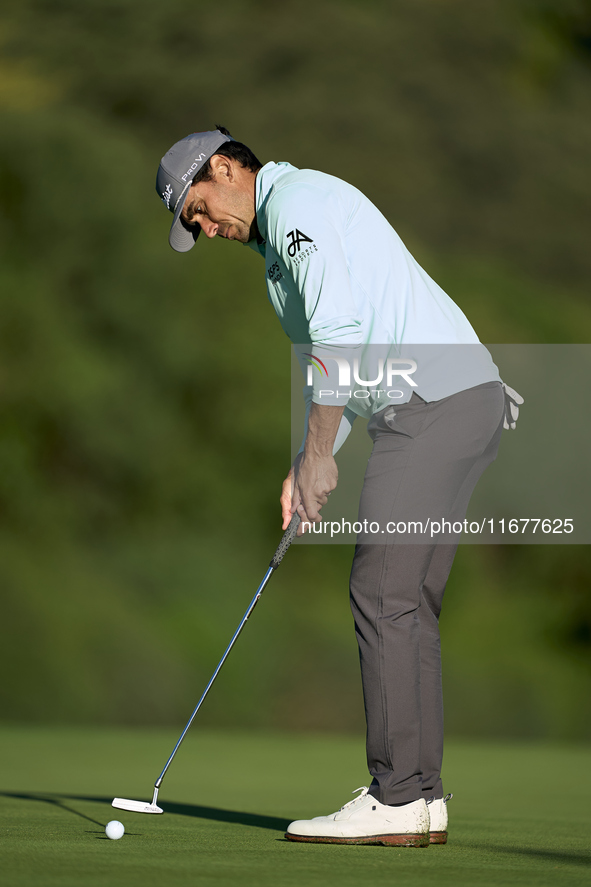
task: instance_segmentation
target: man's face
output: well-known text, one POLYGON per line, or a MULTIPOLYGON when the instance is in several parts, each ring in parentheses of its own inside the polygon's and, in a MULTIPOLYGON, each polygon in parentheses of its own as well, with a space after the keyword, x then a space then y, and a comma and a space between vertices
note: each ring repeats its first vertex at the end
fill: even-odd
POLYGON ((200 226, 204 234, 209 238, 217 236, 246 243, 256 236, 256 226, 254 192, 254 175, 220 155, 214 155, 210 162, 214 176, 212 180, 198 183, 190 187, 181 216, 186 224, 200 226))

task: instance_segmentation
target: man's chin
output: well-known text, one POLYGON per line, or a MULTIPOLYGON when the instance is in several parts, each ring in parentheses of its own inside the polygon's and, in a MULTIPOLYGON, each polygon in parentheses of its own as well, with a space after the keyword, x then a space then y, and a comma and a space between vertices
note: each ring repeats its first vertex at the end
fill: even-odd
POLYGON ((241 227, 231 226, 223 235, 225 239, 239 242, 243 244, 247 244, 258 237, 258 228, 255 220, 248 230, 241 227))
POLYGON ((227 240, 239 242, 243 244, 247 243, 251 238, 249 232, 239 229, 232 227, 234 228, 229 229, 224 236, 227 240))

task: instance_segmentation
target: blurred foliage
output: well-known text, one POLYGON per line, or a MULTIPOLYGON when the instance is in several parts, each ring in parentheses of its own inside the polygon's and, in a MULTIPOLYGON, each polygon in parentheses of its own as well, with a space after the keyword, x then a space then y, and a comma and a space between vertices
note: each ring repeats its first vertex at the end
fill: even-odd
MULTIPOLYGON (((280 535, 277 495, 289 463, 289 347, 267 302, 260 259, 225 242, 201 244, 190 256, 173 255, 165 240, 170 221, 152 190, 158 159, 178 137, 221 122, 260 156, 323 169, 356 184, 381 208, 425 266, 466 311, 484 342, 585 342, 590 334, 589 273, 591 10, 587 2, 470 2, 466 0, 347 0, 282 6, 259 0, 206 10, 186 0, 50 0, 5 0, 0 17, 0 584, 3 607, 0 653, 5 675, 0 692, 6 719, 141 723, 183 722, 243 613, 280 535)), ((449 729, 469 734, 588 737, 581 700, 589 694, 590 554, 583 547, 464 547, 458 555, 443 618, 449 729)), ((355 646, 346 600, 351 549, 300 546, 291 551, 202 715, 208 723, 358 729, 363 719, 355 646)))

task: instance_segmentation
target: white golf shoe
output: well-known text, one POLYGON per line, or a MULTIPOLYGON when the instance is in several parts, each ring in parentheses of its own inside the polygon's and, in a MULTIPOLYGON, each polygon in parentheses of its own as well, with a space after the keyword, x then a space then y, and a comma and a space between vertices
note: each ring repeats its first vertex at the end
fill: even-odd
POLYGON ((287 829, 286 838, 292 841, 324 843, 363 844, 374 844, 419 847, 429 846, 429 813, 425 800, 420 800, 396 807, 384 805, 368 794, 368 787, 354 790, 362 793, 331 815, 316 817, 310 820, 300 820, 292 822, 287 829))
POLYGON ((448 831, 448 820, 447 803, 453 796, 450 792, 442 799, 429 799, 427 802, 430 819, 430 843, 439 844, 445 844, 447 841, 448 831))

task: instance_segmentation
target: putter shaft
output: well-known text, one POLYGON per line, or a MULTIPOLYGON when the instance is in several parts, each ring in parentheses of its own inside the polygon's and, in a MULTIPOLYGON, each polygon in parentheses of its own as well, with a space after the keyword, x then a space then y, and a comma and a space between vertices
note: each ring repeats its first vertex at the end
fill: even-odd
POLYGON ((258 588, 229 644, 215 670, 200 699, 178 740, 172 752, 154 785, 154 792, 152 804, 155 806, 159 789, 166 773, 194 719, 231 650, 258 601, 273 572, 277 569, 286 552, 296 535, 300 522, 299 516, 295 512, 285 532, 261 583, 258 588))
POLYGON ((270 565, 255 595, 249 605, 236 631, 215 670, 200 699, 177 742, 160 775, 155 783, 155 787, 156 791, 160 788, 163 778, 167 771, 194 719, 236 641, 259 599, 274 570, 270 565))

